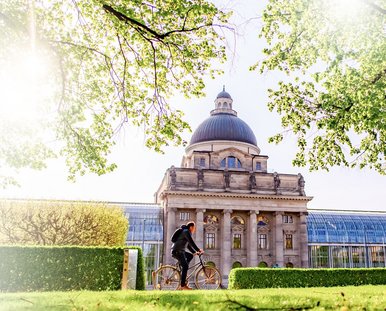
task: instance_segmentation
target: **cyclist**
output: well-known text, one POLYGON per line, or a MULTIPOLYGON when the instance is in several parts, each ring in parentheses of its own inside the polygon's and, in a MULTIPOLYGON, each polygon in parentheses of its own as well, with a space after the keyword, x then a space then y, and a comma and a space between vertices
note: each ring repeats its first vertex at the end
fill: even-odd
POLYGON ((175 242, 173 243, 172 248, 172 256, 180 262, 181 268, 181 281, 179 289, 184 290, 190 290, 193 289, 187 285, 186 281, 187 273, 189 266, 189 264, 193 257, 193 254, 201 254, 205 252, 198 247, 192 239, 192 235, 195 231, 195 222, 190 222, 185 225, 181 226, 182 230, 179 235, 175 242), (185 251, 187 247, 190 252, 185 251))

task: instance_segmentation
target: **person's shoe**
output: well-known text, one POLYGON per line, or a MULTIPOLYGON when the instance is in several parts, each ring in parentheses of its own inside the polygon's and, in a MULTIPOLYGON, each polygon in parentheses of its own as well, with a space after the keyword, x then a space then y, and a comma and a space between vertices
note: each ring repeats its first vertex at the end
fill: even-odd
POLYGON ((192 290, 192 288, 187 285, 183 286, 182 287, 181 285, 180 290, 192 290))

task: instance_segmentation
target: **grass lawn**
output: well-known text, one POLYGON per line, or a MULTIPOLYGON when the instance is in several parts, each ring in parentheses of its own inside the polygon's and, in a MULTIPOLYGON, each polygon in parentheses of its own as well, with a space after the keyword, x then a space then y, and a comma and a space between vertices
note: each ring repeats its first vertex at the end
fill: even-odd
POLYGON ((185 291, 164 292, 156 291, 132 291, 98 292, 81 291, 71 292, 45 292, 23 293, 0 293, 0 310, 72 310, 127 310, 131 311, 160 310, 203 310, 207 311, 232 310, 362 310, 386 310, 386 286, 374 286, 369 285, 357 287, 305 288, 263 289, 249 290, 185 291))

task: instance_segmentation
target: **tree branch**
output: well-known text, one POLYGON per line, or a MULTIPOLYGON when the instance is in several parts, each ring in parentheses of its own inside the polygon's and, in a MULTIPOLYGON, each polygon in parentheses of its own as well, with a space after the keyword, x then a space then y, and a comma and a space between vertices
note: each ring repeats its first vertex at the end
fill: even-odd
POLYGON ((368 5, 377 11, 383 14, 386 14, 386 10, 381 7, 377 5, 373 2, 368 0, 359 0, 362 2, 368 5))

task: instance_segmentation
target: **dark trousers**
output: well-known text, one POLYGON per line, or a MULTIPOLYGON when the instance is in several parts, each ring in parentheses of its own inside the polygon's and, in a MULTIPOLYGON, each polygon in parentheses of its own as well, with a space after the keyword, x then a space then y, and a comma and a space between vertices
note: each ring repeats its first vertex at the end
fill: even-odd
POLYGON ((187 271, 188 271, 190 261, 193 259, 193 255, 191 253, 183 251, 179 251, 177 252, 172 252, 173 257, 178 260, 181 266, 181 286, 185 286, 186 284, 187 271))

